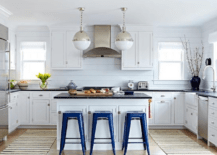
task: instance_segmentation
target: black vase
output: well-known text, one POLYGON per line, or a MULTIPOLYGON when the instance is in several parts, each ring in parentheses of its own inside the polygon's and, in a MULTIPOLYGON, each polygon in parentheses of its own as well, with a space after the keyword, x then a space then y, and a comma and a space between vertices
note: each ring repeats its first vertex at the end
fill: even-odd
POLYGON ((199 86, 201 81, 200 77, 196 76, 193 76, 191 80, 190 81, 192 88, 192 90, 199 90, 199 86))

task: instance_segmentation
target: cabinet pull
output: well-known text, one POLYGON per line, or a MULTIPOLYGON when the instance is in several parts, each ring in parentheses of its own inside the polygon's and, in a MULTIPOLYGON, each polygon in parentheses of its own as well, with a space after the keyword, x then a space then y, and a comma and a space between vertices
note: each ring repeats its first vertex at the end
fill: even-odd
POLYGON ((89 116, 91 113, 91 111, 88 111, 89 116))
POLYGON ((161 95, 161 97, 165 97, 165 95, 161 95))
POLYGON ((212 137, 215 137, 214 133, 213 135, 212 133, 212 137))
POLYGON ((39 96, 43 96, 41 93, 39 96))
POLYGON ((165 103, 165 101, 161 101, 161 103, 165 103))
POLYGON ((120 110, 119 112, 118 110, 118 114, 121 114, 120 110))
POLYGON ((30 99, 30 97, 27 98, 30 99))
POLYGON ((58 111, 58 114, 61 114, 61 111, 58 111))

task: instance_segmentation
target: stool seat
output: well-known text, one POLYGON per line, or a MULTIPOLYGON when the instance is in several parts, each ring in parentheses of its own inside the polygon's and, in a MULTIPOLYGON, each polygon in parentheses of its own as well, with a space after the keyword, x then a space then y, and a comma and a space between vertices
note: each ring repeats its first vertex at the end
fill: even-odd
POLYGON ((127 112, 126 113, 124 128, 124 133, 123 137, 122 150, 125 149, 124 151, 124 155, 126 155, 127 151, 128 143, 131 143, 129 142, 128 142, 130 138, 129 137, 130 132, 131 120, 140 120, 141 125, 142 135, 143 142, 130 142, 135 144, 139 143, 143 143, 143 144, 145 151, 147 147, 147 149, 148 155, 150 155, 149 145, 148 136, 147 121, 146 114, 145 112, 137 111, 129 111, 127 112))
POLYGON ((90 151, 90 155, 92 155, 93 149, 94 144, 112 144, 113 154, 116 155, 115 149, 114 132, 113 117, 113 113, 110 111, 95 111, 93 114, 92 130, 91 141, 90 151), (100 142, 94 143, 96 129, 97 121, 99 120, 108 120, 110 132, 111 138, 111 143, 105 142, 100 142))
POLYGON ((83 116, 82 111, 65 111, 63 114, 62 126, 61 137, 60 150, 59 155, 61 155, 62 152, 64 148, 65 144, 81 144, 82 147, 83 155, 85 155, 86 148, 85 139, 84 127, 83 116), (66 136, 68 124, 68 120, 70 119, 74 119, 78 121, 79 130, 80 134, 80 138, 67 138, 66 136), (66 143, 65 140, 68 139, 79 139, 82 141, 80 142, 70 142, 66 143))

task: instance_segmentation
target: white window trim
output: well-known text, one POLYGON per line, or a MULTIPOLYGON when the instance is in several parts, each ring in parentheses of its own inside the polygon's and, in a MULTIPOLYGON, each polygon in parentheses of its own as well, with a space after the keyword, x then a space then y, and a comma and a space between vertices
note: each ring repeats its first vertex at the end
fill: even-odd
MULTIPOLYGON (((22 58, 21 43, 24 42, 46 42, 46 53, 45 68, 45 72, 50 72, 50 42, 49 37, 43 37, 35 36, 31 37, 17 36, 17 46, 16 51, 17 55, 16 60, 17 60, 16 73, 16 79, 21 80, 22 74, 21 76, 22 72, 22 58), (48 65, 48 69, 47 67, 48 65)), ((36 83, 41 80, 37 79, 39 80, 33 79, 34 80, 29 79, 31 82, 29 83, 36 83)))

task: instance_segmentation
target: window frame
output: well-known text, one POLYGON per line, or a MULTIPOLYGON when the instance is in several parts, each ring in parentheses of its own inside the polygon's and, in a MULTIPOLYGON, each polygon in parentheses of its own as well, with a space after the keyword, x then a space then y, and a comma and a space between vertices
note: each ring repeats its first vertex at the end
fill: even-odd
POLYGON ((157 58, 158 64, 158 80, 167 81, 167 80, 170 81, 170 80, 175 81, 184 80, 184 64, 185 66, 184 59, 184 50, 182 50, 181 55, 181 60, 183 61, 165 61, 159 60, 159 51, 160 53, 159 44, 162 43, 180 43, 181 45, 181 42, 158 42, 158 50, 157 54, 158 52, 157 56, 158 54, 158 60, 157 58), (160 64, 162 63, 180 63, 181 65, 181 79, 178 80, 174 79, 160 79, 160 64))
MULTIPOLYGON (((20 80, 24 80, 22 78, 23 71, 22 62, 22 56, 23 58, 21 47, 21 43, 24 42, 45 42, 46 44, 46 49, 45 47, 46 53, 45 68, 45 72, 50 72, 50 67, 49 69, 50 63, 50 43, 49 36, 35 36, 31 37, 27 36, 17 36, 17 56, 16 58, 17 62, 16 79, 20 80)), ((38 82, 40 80, 38 79, 29 79, 31 82, 32 83, 38 82)))

